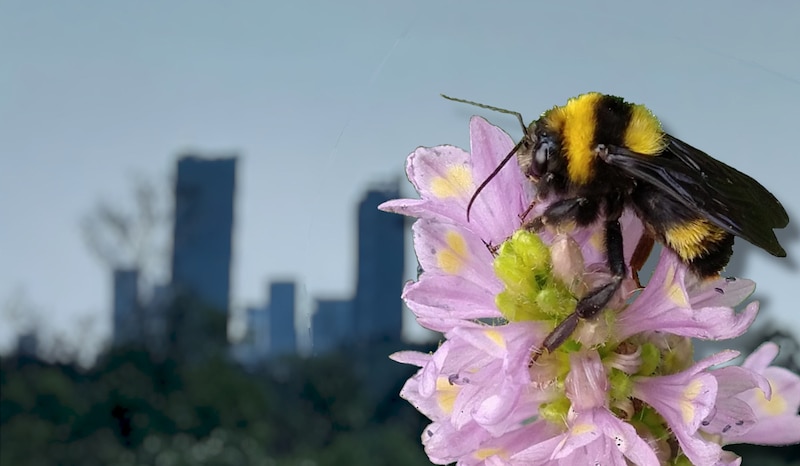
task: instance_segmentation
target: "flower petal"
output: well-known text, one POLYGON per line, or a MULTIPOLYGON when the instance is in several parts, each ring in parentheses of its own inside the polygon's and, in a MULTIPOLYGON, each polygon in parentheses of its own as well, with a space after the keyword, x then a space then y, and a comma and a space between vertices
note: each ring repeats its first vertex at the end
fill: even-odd
MULTIPOLYGON (((733 308, 722 306, 696 307, 692 305, 693 296, 689 295, 685 283, 687 272, 686 266, 678 258, 676 254, 667 248, 663 248, 659 262, 649 283, 632 304, 619 314, 616 323, 618 339, 623 340, 635 334, 650 331, 668 332, 676 335, 713 340, 733 338, 744 333, 754 320, 758 311, 758 302, 749 303, 744 311, 737 313, 733 308)), ((704 288, 691 288, 702 293, 697 301, 706 304, 716 304, 708 296, 709 291, 704 288)))
POLYGON ((495 294, 502 290, 502 285, 493 272, 492 264, 493 258, 492 254, 483 242, 471 233, 453 224, 423 219, 419 219, 412 227, 417 256, 425 274, 463 277, 471 282, 476 286, 488 288, 495 294))
MULTIPOLYGON (((499 244, 520 227, 522 222, 519 216, 530 204, 531 199, 526 187, 532 184, 523 176, 515 156, 504 166, 477 196, 470 212, 471 223, 480 233, 480 238, 495 245, 499 244)), ((470 121, 470 137, 473 167, 477 183, 483 182, 497 167, 514 146, 513 140, 501 129, 489 123, 481 117, 473 117, 470 121)))
POLYGON ((738 397, 752 409, 757 418, 756 424, 744 433, 733 432, 723 436, 725 443, 749 443, 765 445, 786 445, 800 442, 800 417, 797 412, 800 407, 800 376, 780 367, 767 366, 777 354, 778 348, 774 343, 765 343, 746 359, 742 367, 761 375, 767 379, 772 393, 765 393, 762 389, 755 388, 742 393, 738 397))

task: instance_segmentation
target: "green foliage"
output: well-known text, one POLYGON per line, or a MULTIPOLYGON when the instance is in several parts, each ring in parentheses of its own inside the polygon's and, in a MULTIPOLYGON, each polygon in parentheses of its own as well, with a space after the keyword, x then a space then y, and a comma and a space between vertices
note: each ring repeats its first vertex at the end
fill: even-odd
MULTIPOLYGON (((248 373, 219 356, 185 365, 171 359, 160 361, 145 352, 131 349, 109 353, 93 370, 81 371, 70 366, 53 365, 30 359, 10 358, 3 361, 0 375, 0 465, 395 465, 429 464, 418 440, 426 421, 396 394, 408 370, 395 373, 391 392, 376 393, 368 389, 369 376, 360 375, 353 358, 342 355, 311 359, 291 358, 271 362, 256 373, 248 373)), ((382 357, 382 365, 402 367, 382 357)))

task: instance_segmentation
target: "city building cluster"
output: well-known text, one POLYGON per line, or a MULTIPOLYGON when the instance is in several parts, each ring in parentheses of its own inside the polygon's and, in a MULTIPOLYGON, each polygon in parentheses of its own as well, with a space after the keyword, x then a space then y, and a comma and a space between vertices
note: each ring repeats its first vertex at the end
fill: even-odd
MULTIPOLYGON (((284 280, 268 283, 269 299, 263 304, 246 309, 247 330, 243 340, 233 345, 228 344, 228 325, 230 313, 231 266, 236 184, 237 157, 209 159, 185 155, 178 160, 174 189, 175 199, 170 281, 147 292, 147 301, 140 298, 145 294, 140 288, 139 271, 131 268, 113 270, 113 346, 138 345, 156 351, 177 350, 188 356, 201 356, 206 348, 225 346, 233 357, 245 364, 256 364, 269 358, 298 352, 297 282, 284 280)), ((388 186, 368 190, 358 205, 357 280, 351 297, 340 299, 315 299, 310 325, 311 353, 318 356, 349 346, 400 341, 402 327, 402 303, 400 298, 404 267, 404 218, 379 211, 376 207, 387 200, 399 197, 398 184, 388 186)))

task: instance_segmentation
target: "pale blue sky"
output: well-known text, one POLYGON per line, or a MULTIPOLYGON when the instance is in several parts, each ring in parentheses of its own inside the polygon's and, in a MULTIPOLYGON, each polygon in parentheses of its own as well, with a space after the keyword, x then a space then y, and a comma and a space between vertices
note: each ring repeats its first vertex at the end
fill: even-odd
MULTIPOLYGON (((449 143, 466 146, 468 117, 478 110, 439 99, 440 92, 521 111, 529 119, 574 95, 593 90, 619 95, 650 106, 672 133, 762 181, 784 204, 791 218, 800 219, 800 165, 796 152, 800 103, 799 4, 794 2, 718 1, 634 2, 345 1, 337 2, 167 1, 163 2, 0 0, 0 305, 23 288, 30 301, 45 312, 52 328, 69 334, 80 316, 97 317, 99 335, 108 331, 109 275, 88 253, 80 237, 79 221, 100 198, 128 202, 132 173, 171 179, 176 154, 186 149, 240 152, 232 293, 235 307, 262 302, 269 277, 297 277, 306 288, 306 297, 347 295, 354 282, 355 204, 368 183, 400 177, 407 154, 417 146, 449 143)), ((731 270, 759 282, 757 296, 765 299, 763 320, 773 316, 800 333, 798 295, 800 249, 796 225, 778 234, 792 260, 778 260, 739 240, 731 270)), ((518 137, 515 121, 507 116, 480 112, 518 137)), ((8 338, 8 329, 0 326, 0 347, 8 338)))

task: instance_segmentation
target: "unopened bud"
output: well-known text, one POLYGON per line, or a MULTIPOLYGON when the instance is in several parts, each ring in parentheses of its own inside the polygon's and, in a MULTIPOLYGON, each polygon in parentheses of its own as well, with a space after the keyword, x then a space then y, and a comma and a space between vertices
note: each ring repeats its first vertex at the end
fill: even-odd
POLYGON ((552 267, 552 274, 559 280, 567 286, 573 294, 582 295, 585 287, 583 283, 583 275, 585 270, 583 256, 578 243, 568 235, 557 235, 550 247, 552 267))

